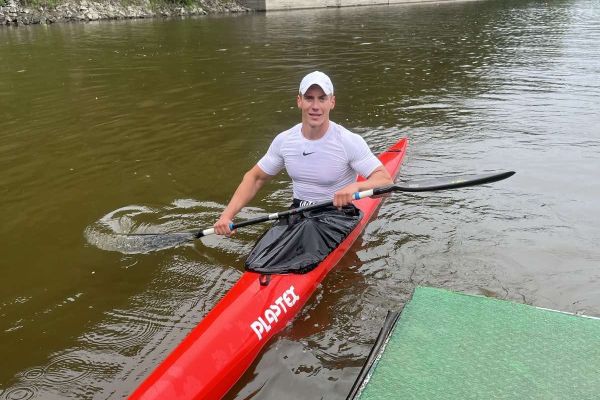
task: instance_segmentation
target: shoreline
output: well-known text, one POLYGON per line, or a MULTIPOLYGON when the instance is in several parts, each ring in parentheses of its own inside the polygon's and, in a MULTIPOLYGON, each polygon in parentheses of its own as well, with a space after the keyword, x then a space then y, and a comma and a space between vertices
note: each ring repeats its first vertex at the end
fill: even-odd
POLYGON ((86 22, 104 20, 117 20, 155 18, 159 17, 166 18, 171 17, 194 16, 213 14, 241 13, 253 11, 234 0, 197 0, 190 4, 179 4, 164 2, 159 3, 148 0, 133 1, 126 4, 113 0, 102 2, 83 0, 68 0, 51 7, 42 5, 24 5, 14 0, 0 0, 0 26, 18 26, 40 24, 48 24, 70 22, 86 22))
POLYGON ((5 26, 16 27, 26 25, 100 21, 142 19, 198 16, 213 14, 237 14, 255 12, 273 11, 278 12, 305 9, 350 7, 374 5, 391 5, 425 3, 446 3, 478 0, 341 0, 331 0, 327 1, 323 0, 106 0, 102 1, 96 0, 0 0, 0 27, 5 26))

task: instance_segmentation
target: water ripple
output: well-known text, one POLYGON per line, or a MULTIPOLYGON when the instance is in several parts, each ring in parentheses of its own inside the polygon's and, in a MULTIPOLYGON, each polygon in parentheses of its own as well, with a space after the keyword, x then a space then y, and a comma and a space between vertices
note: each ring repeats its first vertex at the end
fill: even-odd
POLYGON ((9 389, 4 392, 0 392, 1 398, 3 400, 28 400, 33 398, 36 396, 37 390, 34 386, 25 386, 23 387, 17 387, 9 389))

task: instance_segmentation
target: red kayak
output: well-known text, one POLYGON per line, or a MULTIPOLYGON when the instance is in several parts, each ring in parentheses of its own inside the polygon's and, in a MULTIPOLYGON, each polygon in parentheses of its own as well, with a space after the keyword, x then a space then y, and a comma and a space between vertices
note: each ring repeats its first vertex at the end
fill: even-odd
MULTIPOLYGON (((196 399, 217 400, 222 398, 240 378, 255 359, 268 341, 285 327, 301 309, 327 274, 340 260, 363 230, 380 205, 382 199, 364 198, 353 202, 365 214, 356 227, 337 248, 333 251, 313 270, 305 274, 270 275, 270 281, 266 282, 264 275, 252 272, 244 272, 240 279, 223 298, 172 352, 142 383, 129 398, 134 399, 196 399)), ((394 179, 397 175, 408 143, 404 137, 378 157, 394 179)))

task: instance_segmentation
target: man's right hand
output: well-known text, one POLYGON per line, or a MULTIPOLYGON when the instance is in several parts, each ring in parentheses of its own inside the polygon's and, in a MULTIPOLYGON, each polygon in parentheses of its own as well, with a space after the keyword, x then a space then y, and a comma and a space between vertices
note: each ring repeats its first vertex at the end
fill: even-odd
POLYGON ((222 215, 219 219, 213 226, 216 234, 229 236, 234 233, 235 233, 235 231, 231 231, 230 226, 232 222, 231 218, 222 215))

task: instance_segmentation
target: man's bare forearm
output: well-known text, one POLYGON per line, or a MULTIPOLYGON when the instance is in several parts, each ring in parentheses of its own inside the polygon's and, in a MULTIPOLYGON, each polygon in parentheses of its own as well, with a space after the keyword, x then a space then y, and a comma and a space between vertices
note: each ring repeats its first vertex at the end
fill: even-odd
POLYGON ((394 183, 388 171, 382 166, 379 166, 369 177, 369 178, 361 182, 357 182, 358 186, 358 191, 362 191, 384 186, 391 185, 394 183))
POLYGON ((353 193, 393 184, 393 181, 387 170, 382 166, 381 166, 371 173, 367 180, 353 183, 340 190, 334 194, 333 204, 337 207, 345 206, 353 201, 353 193))
POLYGON ((240 184, 234 193, 228 205, 221 215, 229 219, 233 219, 238 212, 252 200, 260 189, 265 184, 266 180, 259 177, 255 176, 249 171, 244 176, 240 184))

